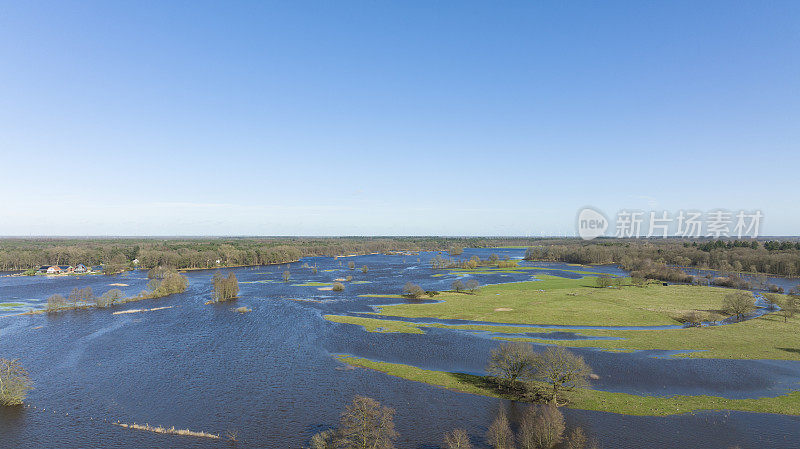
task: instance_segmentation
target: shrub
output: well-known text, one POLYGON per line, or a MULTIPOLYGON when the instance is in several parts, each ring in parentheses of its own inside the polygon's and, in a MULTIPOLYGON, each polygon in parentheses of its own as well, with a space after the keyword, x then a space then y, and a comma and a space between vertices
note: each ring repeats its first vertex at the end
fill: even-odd
POLYGON ((331 290, 339 292, 344 290, 345 288, 345 286, 340 282, 334 282, 331 290))
POLYGON ((368 273, 369 269, 368 269, 367 265, 363 265, 361 269, 362 273, 368 273))

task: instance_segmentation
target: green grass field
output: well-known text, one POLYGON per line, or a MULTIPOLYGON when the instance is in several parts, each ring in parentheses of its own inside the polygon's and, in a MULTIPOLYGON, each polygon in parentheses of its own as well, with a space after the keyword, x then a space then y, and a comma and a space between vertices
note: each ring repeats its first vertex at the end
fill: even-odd
MULTIPOLYGON (((506 284, 483 287, 476 295, 445 292, 436 297, 444 302, 433 304, 412 303, 382 307, 381 313, 387 316, 449 318, 509 323, 505 326, 422 324, 409 323, 397 320, 378 320, 367 317, 325 316, 330 321, 359 325, 368 331, 422 333, 428 327, 487 331, 501 333, 553 332, 559 329, 517 327, 513 324, 606 325, 626 326, 678 324, 674 317, 692 309, 715 319, 725 316, 719 311, 725 294, 731 291, 722 288, 681 285, 613 288, 601 289, 594 287, 594 277, 574 280, 542 275, 543 281, 506 284)), ((587 336, 616 337, 620 340, 561 340, 526 338, 508 338, 544 344, 555 344, 570 347, 590 347, 613 351, 647 350, 652 349, 688 351, 675 356, 695 358, 762 359, 800 360, 800 315, 786 322, 774 313, 754 319, 730 325, 651 330, 578 330, 574 331, 587 336)))
POLYGON ((626 286, 621 288, 595 288, 595 278, 570 279, 544 275, 537 281, 485 286, 475 294, 444 292, 435 298, 443 302, 432 304, 404 304, 381 307, 381 314, 392 316, 476 320, 515 324, 584 325, 625 326, 678 324, 677 317, 690 310, 696 310, 712 319, 724 317, 720 309, 723 297, 728 291, 722 288, 681 285, 662 286, 658 284, 645 287, 626 286))

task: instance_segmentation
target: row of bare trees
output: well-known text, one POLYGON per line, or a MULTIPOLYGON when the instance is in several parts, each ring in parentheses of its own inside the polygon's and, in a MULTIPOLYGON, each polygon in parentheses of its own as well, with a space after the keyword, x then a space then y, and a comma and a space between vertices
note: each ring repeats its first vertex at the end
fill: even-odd
MULTIPOLYGON (((507 414, 501 409, 489 427, 486 436, 486 441, 492 449, 551 449, 560 443, 567 449, 581 449, 596 447, 596 443, 590 442, 582 428, 576 426, 567 434, 564 417, 557 407, 551 404, 529 406, 521 418, 516 435, 512 430, 507 414)), ((310 443, 310 449, 393 449, 398 436, 393 419, 396 410, 382 405, 374 399, 363 396, 357 396, 346 407, 340 418, 338 427, 317 433, 313 436, 310 443)), ((442 448, 447 449, 472 449, 473 445, 466 429, 458 428, 444 434, 442 448)))

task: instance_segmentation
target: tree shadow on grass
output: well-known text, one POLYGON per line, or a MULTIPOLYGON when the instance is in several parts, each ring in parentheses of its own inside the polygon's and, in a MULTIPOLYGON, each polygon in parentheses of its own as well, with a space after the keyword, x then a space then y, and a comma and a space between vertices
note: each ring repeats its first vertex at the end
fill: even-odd
POLYGON ((461 383, 472 386, 485 392, 486 393, 506 399, 518 401, 530 401, 530 391, 521 383, 517 388, 499 383, 494 379, 488 376, 484 376, 462 373, 447 373, 461 383))
POLYGON ((800 355, 800 349, 796 348, 782 348, 778 347, 780 348, 775 348, 786 352, 788 352, 800 355))

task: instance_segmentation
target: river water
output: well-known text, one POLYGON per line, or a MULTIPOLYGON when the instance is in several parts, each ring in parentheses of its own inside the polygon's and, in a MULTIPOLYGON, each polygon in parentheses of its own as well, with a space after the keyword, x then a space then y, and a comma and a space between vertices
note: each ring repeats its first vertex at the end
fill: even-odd
MULTIPOLYGON (((341 364, 332 355, 340 353, 437 369, 481 374, 488 352, 497 344, 490 333, 429 329, 425 335, 365 333, 359 326, 327 322, 321 315, 367 312, 391 299, 359 297, 364 294, 396 294, 408 280, 428 289, 446 290, 457 275, 434 276, 427 261, 437 253, 424 253, 418 256, 367 255, 349 258, 310 258, 290 265, 291 281, 285 284, 280 278, 287 265, 233 269, 240 281, 240 299, 233 304, 203 305, 210 296, 211 271, 189 271, 189 287, 185 293, 106 310, 84 310, 51 315, 0 316, 0 357, 20 359, 36 382, 25 407, 0 408, 0 448, 34 447, 69 448, 102 447, 232 447, 227 441, 157 434, 113 426, 110 421, 171 426, 221 434, 234 429, 240 433, 236 447, 271 448, 301 448, 312 434, 336 424, 342 409, 357 394, 368 395, 395 409, 400 448, 437 448, 444 432, 457 427, 467 428, 478 448, 494 413, 503 406, 515 418, 525 405, 455 392, 341 364), (345 292, 319 291, 317 286, 299 286, 307 282, 326 282, 349 275, 364 283, 348 283, 345 292), (113 315, 116 310, 169 307, 158 311, 113 315), (231 309, 247 305, 253 311, 242 315, 231 309), (316 276, 300 264, 318 265, 316 276), (358 269, 363 265, 370 267, 366 275, 358 269), (357 270, 346 268, 352 260, 357 270)), ((581 348, 580 352, 600 376, 594 388, 654 395, 709 394, 730 397, 774 396, 799 387, 800 367, 797 362, 671 359, 657 352, 611 353, 581 348)), ((726 412, 708 412, 668 417, 638 417, 564 409, 569 425, 579 425, 606 447, 800 447, 800 417, 726 412)), ((91 286, 97 294, 115 286, 130 295, 144 289, 147 274, 137 271, 118 276, 87 276, 79 278, 0 277, 0 303, 21 303, 0 312, 8 315, 27 308, 39 308, 51 293, 68 294, 73 287, 91 286)), ((481 284, 529 280, 531 272, 476 275, 481 284)), ((522 263, 547 268, 533 272, 578 277, 577 268, 560 263, 522 263)), ((468 249, 462 257, 495 253, 521 259, 523 249, 484 250, 468 249)), ((616 267, 592 267, 591 271, 622 274, 616 267)))

